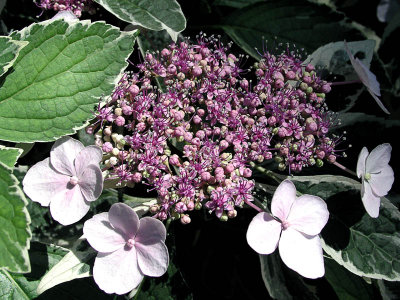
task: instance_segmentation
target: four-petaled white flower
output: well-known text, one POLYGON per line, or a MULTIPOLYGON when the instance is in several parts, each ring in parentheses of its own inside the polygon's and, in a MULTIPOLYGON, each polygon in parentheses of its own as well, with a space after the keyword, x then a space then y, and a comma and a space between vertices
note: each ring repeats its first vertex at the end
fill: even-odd
POLYGON ((90 202, 95 200, 101 195, 103 187, 103 177, 100 169, 99 164, 102 159, 102 151, 99 147, 95 146, 84 147, 83 143, 69 137, 63 137, 55 142, 51 150, 49 158, 39 162, 29 169, 23 181, 23 189, 30 199, 41 204, 43 206, 50 206, 50 211, 53 218, 63 225, 69 225, 78 221, 87 213, 90 207, 90 202))
POLYGON ((381 101, 377 96, 381 96, 380 89, 380 85, 375 76, 359 59, 354 57, 348 47, 345 41, 345 49, 350 59, 350 61, 354 69, 362 83, 364 84, 368 91, 375 100, 379 106, 386 114, 391 114, 385 107, 381 101))
POLYGON ((329 217, 326 203, 319 197, 311 195, 303 195, 296 198, 296 189, 293 183, 289 180, 284 180, 278 187, 274 194, 271 205, 272 217, 269 213, 263 212, 256 215, 250 223, 247 233, 247 239, 248 243, 254 250, 260 254, 271 254, 278 246, 280 255, 284 263, 290 268, 307 278, 315 278, 322 277, 325 271, 321 243, 318 235, 327 222, 329 217))
POLYGON ((378 146, 369 153, 366 147, 362 149, 359 155, 357 165, 357 176, 362 179, 362 186, 361 191, 362 201, 367 212, 370 216, 375 218, 379 216, 380 198, 386 195, 390 190, 394 181, 394 174, 393 170, 388 164, 390 160, 392 148, 390 144, 386 143, 378 146))
POLYGON ((167 270, 169 261, 168 250, 164 242, 166 238, 166 229, 162 222, 155 218, 147 217, 140 219, 134 210, 127 205, 122 203, 117 203, 112 205, 108 213, 100 213, 84 223, 83 231, 85 236, 92 247, 99 252, 95 260, 93 271, 94 280, 101 289, 108 293, 124 294, 132 290, 139 285, 145 275, 158 277, 164 274, 167 270))

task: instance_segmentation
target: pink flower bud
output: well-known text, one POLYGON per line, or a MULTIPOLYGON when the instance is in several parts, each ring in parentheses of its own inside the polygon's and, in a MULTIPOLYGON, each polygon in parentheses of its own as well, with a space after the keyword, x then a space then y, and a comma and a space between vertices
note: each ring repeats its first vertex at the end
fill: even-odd
POLYGON ((274 86, 276 87, 274 88, 280 89, 284 87, 284 85, 285 85, 283 80, 279 79, 277 81, 276 79, 274 86))
POLYGON ((136 125, 136 129, 140 132, 144 131, 146 128, 146 124, 142 122, 141 122, 136 125))
POLYGON ((186 211, 187 209, 187 207, 185 203, 183 202, 179 202, 175 204, 175 211, 179 213, 182 213, 186 211))
POLYGON ((172 165, 176 166, 180 166, 181 165, 180 162, 178 155, 174 154, 169 158, 169 163, 172 165))
POLYGON ((105 142, 102 147, 103 152, 110 153, 113 149, 113 145, 109 142, 105 142))
POLYGON ((208 182, 211 178, 212 177, 210 173, 208 172, 202 172, 201 174, 201 178, 204 182, 208 182))
POLYGON ((285 77, 289 80, 292 80, 296 78, 296 73, 292 71, 288 71, 285 75, 287 76, 285 77))
POLYGON ((165 57, 170 55, 170 51, 168 49, 164 48, 161 52, 161 55, 165 57))
POLYGON ((329 93, 331 91, 331 87, 330 83, 326 83, 328 84, 324 84, 321 89, 322 92, 325 93, 329 93))
POLYGON ((247 178, 251 177, 252 176, 252 172, 251 169, 247 168, 246 167, 243 171, 243 176, 247 178))
POLYGON ((131 96, 136 96, 139 92, 140 90, 138 86, 136 85, 132 85, 128 88, 128 92, 129 92, 131 96))
POLYGON ((190 223, 191 221, 190 217, 189 216, 185 214, 186 215, 181 216, 181 220, 180 218, 181 223, 185 225, 190 223))
POLYGON ((118 116, 115 120, 115 124, 118 126, 123 126, 125 123, 125 118, 121 116, 118 116))
POLYGON ((235 168, 233 164, 228 164, 225 168, 226 173, 229 174, 233 172, 235 168))
POLYGON ((205 113, 205 110, 203 109, 198 109, 197 111, 197 115, 200 115, 198 116, 203 117, 205 113))
POLYGON ((195 66, 194 68, 193 66, 192 72, 193 76, 197 77, 201 75, 202 74, 202 70, 199 66, 195 66))
POLYGON ((228 148, 229 147, 229 143, 225 140, 221 140, 219 144, 221 151, 222 151, 228 148))
POLYGON ((197 115, 195 115, 192 120, 193 120, 193 123, 196 124, 200 124, 202 121, 201 117, 200 117, 197 115))
POLYGON ((240 82, 240 86, 244 89, 247 90, 249 85, 248 81, 245 79, 244 79, 240 82))

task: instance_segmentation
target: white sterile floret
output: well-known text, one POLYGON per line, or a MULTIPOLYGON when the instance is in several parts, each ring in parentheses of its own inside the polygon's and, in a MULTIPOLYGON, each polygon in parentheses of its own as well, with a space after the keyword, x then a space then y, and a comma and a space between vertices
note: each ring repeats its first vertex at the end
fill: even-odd
POLYGON ((311 195, 303 195, 296 198, 296 189, 293 183, 289 180, 285 180, 278 187, 273 197, 271 207, 272 215, 265 212, 261 212, 254 217, 249 226, 246 237, 249 245, 260 254, 270 254, 278 247, 282 260, 287 266, 305 277, 313 279, 324 276, 324 261, 321 243, 318 235, 329 219, 329 214, 326 203, 319 197, 311 195))
POLYGON ((386 143, 378 146, 369 153, 366 147, 362 149, 359 155, 357 165, 357 176, 362 179, 362 186, 361 191, 362 201, 367 212, 370 216, 375 218, 379 216, 380 198, 386 195, 390 190, 394 181, 394 174, 393 170, 388 164, 390 160, 392 148, 390 144, 386 143))

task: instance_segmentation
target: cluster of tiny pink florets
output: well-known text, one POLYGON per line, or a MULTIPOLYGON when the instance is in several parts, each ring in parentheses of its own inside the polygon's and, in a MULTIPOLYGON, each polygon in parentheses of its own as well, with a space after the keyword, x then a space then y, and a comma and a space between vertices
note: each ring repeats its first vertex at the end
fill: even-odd
POLYGON ((88 11, 89 13, 93 13, 94 9, 92 5, 94 1, 90 0, 40 0, 40 2, 36 1, 36 4, 43 9, 46 10, 63 11, 68 10, 75 14, 78 18, 81 17, 83 11, 88 11))
POLYGON ((288 53, 276 56, 266 53, 254 69, 257 80, 255 85, 242 77, 244 72, 241 68, 243 56, 236 57, 217 39, 201 35, 195 45, 185 42, 171 45, 158 53, 147 53, 142 64, 137 64, 138 73, 128 73, 124 75, 109 101, 98 109, 96 123, 87 130, 95 132, 97 145, 103 148, 105 166, 108 170, 107 180, 116 179, 128 185, 142 181, 157 191, 158 203, 149 210, 162 221, 170 217, 180 218, 183 223, 191 222, 187 212, 204 206, 223 220, 236 216, 236 208, 253 200, 252 192, 255 184, 251 179, 250 162, 258 163, 275 158, 279 163, 279 169, 298 172, 304 167, 316 164, 322 166, 322 160, 335 161, 335 141, 326 135, 333 122, 324 104, 325 93, 329 92, 331 86, 318 78, 310 65, 304 67, 298 58, 288 53), (155 87, 155 79, 161 81, 162 90, 155 87))

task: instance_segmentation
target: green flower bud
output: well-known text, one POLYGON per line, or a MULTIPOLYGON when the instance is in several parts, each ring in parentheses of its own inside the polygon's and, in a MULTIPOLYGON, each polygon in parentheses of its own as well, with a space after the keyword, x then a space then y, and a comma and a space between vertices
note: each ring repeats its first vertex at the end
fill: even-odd
POLYGON ((283 171, 286 169, 286 165, 283 163, 279 163, 278 168, 278 170, 283 171))
POLYGON ((316 166, 318 167, 322 167, 324 163, 323 162, 321 159, 317 159, 316 162, 316 166))

